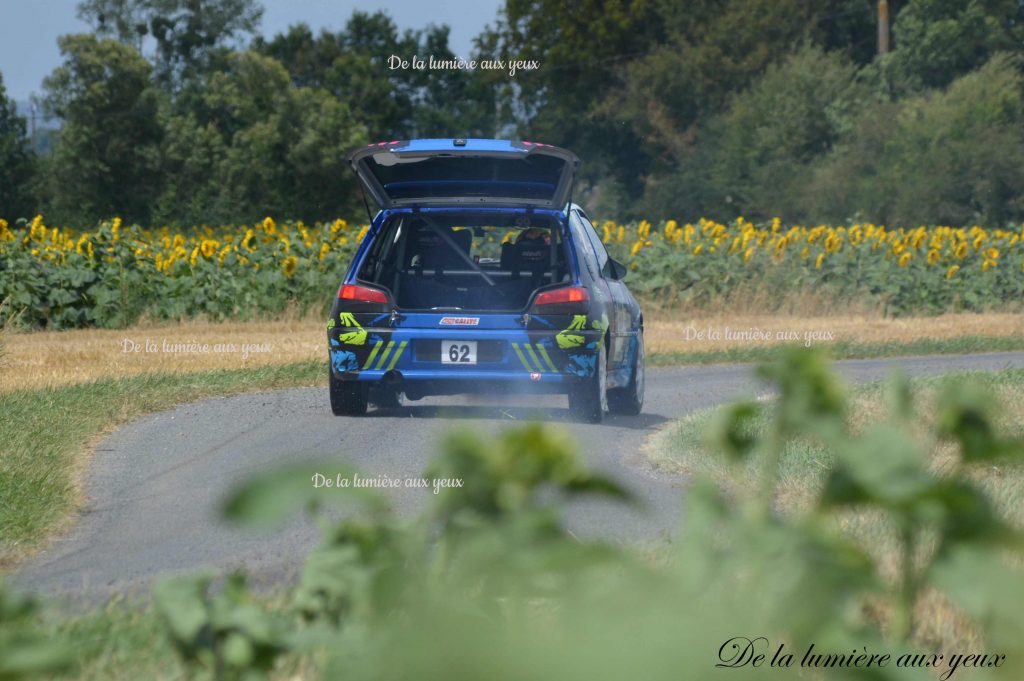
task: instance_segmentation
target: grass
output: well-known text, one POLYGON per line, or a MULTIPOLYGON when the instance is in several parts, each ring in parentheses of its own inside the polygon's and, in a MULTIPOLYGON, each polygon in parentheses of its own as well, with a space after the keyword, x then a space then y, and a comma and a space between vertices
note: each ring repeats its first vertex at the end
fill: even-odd
MULTIPOLYGON (((223 322, 194 321, 168 324, 145 324, 121 330, 94 329, 7 334, 7 354, 0 377, 0 394, 26 389, 54 387, 110 378, 167 373, 192 373, 282 365, 324 359, 325 334, 321 319, 294 315, 273 321, 223 322), (206 351, 170 351, 167 347, 182 344, 206 345, 206 351)), ((652 365, 761 361, 772 357, 777 348, 796 339, 829 348, 835 358, 893 356, 915 354, 941 354, 1024 349, 1024 315, 1000 314, 948 314, 935 317, 890 319, 879 315, 849 311, 841 315, 802 315, 795 312, 774 316, 712 312, 649 307, 644 338, 652 365), (694 338, 696 332, 711 330, 721 336, 716 338, 694 338), (756 330, 759 340, 735 335, 756 330)))
MULTIPOLYGON (((761 488, 761 470, 754 460, 734 466, 706 446, 703 436, 715 412, 713 408, 694 413, 662 430, 649 441, 646 453, 658 468, 677 475, 710 478, 731 498, 741 498, 748 490, 761 488)), ((834 460, 832 453, 813 441, 788 442, 781 458, 775 504, 780 513, 801 514, 815 503, 834 460)), ((918 604, 918 637, 923 641, 942 642, 946 649, 978 648, 981 643, 974 628, 938 593, 929 593, 918 604)), ((1012 526, 1024 529, 1024 466, 1019 463, 966 467, 967 475, 986 492, 996 508, 1012 526)), ((894 580, 898 569, 896 531, 877 515, 856 510, 839 513, 834 521, 872 554, 885 579, 894 580)), ((1008 370, 1003 372, 971 374, 972 380, 986 383, 995 394, 1003 410, 997 425, 1006 435, 1024 436, 1024 370, 1008 370)), ((849 406, 850 426, 855 433, 885 418, 886 400, 884 383, 853 387, 849 406)), ((915 401, 921 420, 920 432, 929 432, 934 413, 933 401, 943 382, 956 377, 927 377, 913 381, 915 401)), ((931 469, 938 474, 954 469, 958 457, 954 447, 946 443, 925 442, 931 469)), ((769 417, 763 413, 753 429, 765 430, 769 417)))
POLYGON ((100 680, 113 679, 187 679, 187 671, 165 633, 160 617, 150 608, 140 608, 121 602, 113 601, 106 606, 82 613, 67 613, 57 609, 48 610, 42 620, 40 628, 50 639, 64 641, 75 650, 75 666, 62 673, 54 675, 52 679, 100 680))
MULTIPOLYGON (((142 606, 138 602, 115 599, 103 606, 85 610, 54 607, 47 609, 40 619, 40 630, 50 638, 64 642, 74 650, 75 663, 72 668, 49 677, 53 681, 132 681, 136 679, 173 680, 192 678, 193 671, 184 665, 167 634, 162 618, 151 605, 142 606)), ((291 681, 297 679, 318 678, 315 655, 301 653, 288 656, 279 667, 271 672, 270 678, 291 681)), ((284 606, 284 598, 278 594, 268 594, 257 598, 258 607, 281 610, 284 606)))
POLYGON ((231 370, 283 365, 315 360, 326 361, 326 333, 320 318, 299 317, 267 321, 213 323, 197 321, 168 324, 149 324, 123 329, 91 329, 64 331, 44 331, 8 334, 7 365, 0 375, 0 393, 24 389, 54 387, 102 379, 164 373, 196 373, 214 370, 231 370))
MULTIPOLYGON (((954 338, 933 340, 926 339, 903 342, 895 341, 871 343, 839 341, 826 345, 832 359, 847 359, 954 354, 966 354, 988 352, 1003 352, 1024 350, 1024 336, 978 336, 971 335, 954 338)), ((653 352, 648 355, 649 365, 664 366, 693 364, 746 363, 769 361, 778 357, 783 344, 764 346, 745 346, 703 351, 671 351, 653 352)))
POLYGON ((80 478, 88 460, 89 445, 114 428, 140 416, 201 398, 270 389, 322 384, 325 377, 326 363, 321 360, 237 370, 216 370, 199 373, 131 375, 60 387, 17 391, 0 394, 0 516, 0 567, 7 567, 66 526, 68 518, 81 502, 80 478))

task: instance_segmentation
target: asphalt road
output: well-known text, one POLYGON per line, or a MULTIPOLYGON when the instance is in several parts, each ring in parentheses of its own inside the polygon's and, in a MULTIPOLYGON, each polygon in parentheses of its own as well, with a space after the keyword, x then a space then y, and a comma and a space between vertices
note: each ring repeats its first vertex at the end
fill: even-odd
MULTIPOLYGON (((362 419, 331 416, 325 389, 294 389, 201 401, 144 417, 116 432, 98 446, 86 480, 87 506, 71 531, 21 567, 12 580, 24 590, 98 597, 139 590, 159 576, 181 571, 245 569, 259 583, 271 584, 292 578, 319 536, 311 523, 299 517, 281 530, 260 533, 236 528, 220 520, 218 510, 227 491, 242 480, 282 463, 327 458, 349 465, 367 476, 420 477, 441 435, 459 426, 489 431, 534 418, 563 422, 578 438, 589 466, 617 479, 643 502, 638 509, 593 499, 578 502, 568 508, 568 525, 578 536, 600 536, 615 540, 657 540, 670 536, 679 523, 685 480, 659 473, 648 465, 641 450, 646 438, 658 428, 689 412, 767 390, 757 382, 749 365, 650 369, 644 414, 636 417, 611 417, 598 426, 570 422, 564 397, 508 395, 491 398, 426 398, 394 412, 372 412, 362 419)), ((849 382, 880 381, 896 364, 915 376, 970 370, 985 371, 1024 367, 1024 352, 843 362, 837 366, 849 382)), ((390 493, 399 514, 414 514, 430 502, 430 491, 401 489, 390 493)), ((322 490, 326 494, 344 494, 344 490, 322 490)))

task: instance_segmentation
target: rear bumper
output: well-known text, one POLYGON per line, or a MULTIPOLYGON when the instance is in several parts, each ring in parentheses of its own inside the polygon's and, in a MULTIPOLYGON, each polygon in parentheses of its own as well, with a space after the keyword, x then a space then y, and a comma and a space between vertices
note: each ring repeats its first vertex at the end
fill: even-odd
POLYGON ((340 380, 377 381, 400 381, 405 384, 421 383, 454 392, 471 392, 474 383, 515 385, 551 390, 566 389, 567 385, 592 376, 604 333, 602 329, 533 330, 366 328, 354 334, 348 327, 329 331, 329 352, 332 373, 340 380), (439 341, 475 341, 478 345, 478 362, 474 364, 446 363, 441 361, 439 341))
POLYGON ((562 384, 576 381, 578 377, 561 373, 548 373, 517 371, 487 371, 409 370, 403 371, 393 370, 389 372, 372 370, 339 375, 338 378, 365 381, 389 381, 446 383, 473 382, 514 383, 525 385, 552 384, 562 384))

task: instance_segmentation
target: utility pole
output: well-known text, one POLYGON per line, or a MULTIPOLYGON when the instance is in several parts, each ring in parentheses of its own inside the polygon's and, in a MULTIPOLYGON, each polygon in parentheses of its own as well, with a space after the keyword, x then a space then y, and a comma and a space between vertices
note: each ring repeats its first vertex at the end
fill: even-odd
POLYGON ((37 108, 36 104, 33 100, 30 104, 30 118, 31 140, 32 151, 34 155, 38 154, 36 140, 36 116, 37 108))
POLYGON ((878 0, 877 10, 878 20, 878 29, 877 50, 879 55, 886 55, 890 50, 890 32, 889 11, 888 0, 878 0))

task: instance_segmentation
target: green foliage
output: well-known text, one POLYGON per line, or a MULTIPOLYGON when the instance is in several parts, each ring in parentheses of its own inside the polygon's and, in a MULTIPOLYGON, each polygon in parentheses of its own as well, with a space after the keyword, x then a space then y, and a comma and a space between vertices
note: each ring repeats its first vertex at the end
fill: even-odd
POLYGON ((980 67, 994 54, 1007 50, 1020 50, 1024 33, 1024 6, 1016 0, 976 0, 969 2, 958 0, 910 0, 892 25, 897 48, 884 63, 897 87, 911 89, 946 86, 956 78, 980 67))
POLYGON ((210 578, 186 576, 167 579, 154 587, 154 600, 166 623, 167 632, 186 663, 211 670, 217 679, 242 679, 254 681, 265 676, 281 655, 290 649, 284 618, 260 606, 249 593, 244 576, 236 573, 229 576, 221 588, 211 593, 210 578))
POLYGON ((0 75, 0 212, 11 218, 28 217, 34 208, 31 186, 35 170, 35 164, 29 150, 25 119, 17 114, 13 102, 8 98, 1 73, 0 75))
POLYGON ((437 59, 447 60, 456 57, 448 44, 449 34, 446 26, 431 26, 421 31, 408 30, 400 34, 393 20, 383 12, 367 13, 356 10, 343 30, 333 33, 325 31, 314 37, 308 26, 300 24, 269 40, 257 39, 255 49, 279 61, 288 71, 295 86, 322 89, 349 106, 359 123, 365 126, 371 140, 438 136, 491 136, 496 128, 494 90, 483 82, 484 71, 394 69, 388 68, 388 59, 393 55, 408 60, 414 55, 432 55, 437 59))
MULTIPOLYGON (((497 22, 477 36, 471 59, 535 60, 540 67, 510 76, 505 70, 390 69, 389 56, 453 58, 446 25, 401 31, 386 13, 354 11, 342 30, 315 33, 301 23, 276 36, 241 43, 255 32, 262 10, 254 0, 82 0, 78 12, 102 36, 121 41, 64 37, 67 60, 47 81, 50 110, 65 119, 59 135, 45 130, 39 139, 56 150, 41 161, 37 191, 20 190, 15 216, 42 212, 63 222, 90 222, 115 213, 131 221, 180 223, 250 221, 268 213, 309 220, 355 216, 361 204, 344 156, 369 140, 440 136, 525 137, 568 146, 585 158, 575 197, 619 218, 774 217, 800 221, 863 219, 887 223, 1003 223, 1024 217, 1019 72, 1023 10, 1016 0, 890 0, 895 49, 875 58, 876 11, 874 0, 702 0, 682 4, 665 0, 591 0, 577 3, 506 1, 497 22), (110 73, 92 67, 109 60, 110 73)), ((0 171, 22 180, 32 173, 0 159, 0 171)), ((14 148, 24 150, 23 133, 14 132, 14 148)))
POLYGON ((45 637, 35 619, 39 606, 31 599, 15 594, 0 581, 0 681, 17 681, 34 677, 42 673, 61 671, 70 667, 72 658, 68 645, 45 637))
POLYGON ((993 58, 981 68, 955 81, 946 91, 911 97, 873 110, 864 110, 855 123, 855 128, 817 168, 807 194, 806 213, 824 217, 861 214, 880 221, 894 222, 913 221, 959 224, 978 223, 1001 224, 1022 215, 1021 190, 1024 185, 1024 83, 1015 59, 1004 55, 993 58))
POLYGON ((625 184, 632 195, 637 194, 639 178, 646 172, 644 156, 637 153, 643 138, 619 116, 600 115, 601 108, 625 106, 619 91, 620 69, 665 40, 665 30, 653 3, 648 0, 590 0, 583 2, 508 0, 497 23, 478 37, 478 45, 491 47, 490 57, 505 60, 537 60, 540 69, 519 72, 513 80, 498 70, 484 75, 499 92, 502 118, 499 122, 525 139, 535 139, 571 148, 587 161, 581 171, 592 182, 606 176, 625 184))
MULTIPOLYGON (((722 410, 709 438, 731 456, 749 459, 762 470, 762 486, 730 500, 699 480, 689 488, 684 532, 657 566, 636 561, 629 552, 570 537, 562 527, 550 491, 616 491, 581 469, 565 436, 540 426, 506 431, 490 442, 468 433, 451 435, 427 475, 463 479, 465 486, 441 491, 431 511, 417 523, 401 525, 383 514, 370 521, 345 520, 327 529, 324 545, 311 556, 293 598, 297 645, 326 652, 325 677, 374 678, 617 678, 641 668, 646 678, 677 678, 680 670, 716 654, 729 658, 725 643, 737 635, 782 641, 798 655, 813 641, 818 651, 868 650, 901 653, 939 644, 921 637, 914 620, 923 594, 939 590, 965 610, 1008 658, 994 678, 1012 678, 1019 670, 1021 613, 1006 606, 1009 595, 1020 593, 1019 570, 999 559, 1000 551, 1017 547, 1017 534, 998 518, 984 494, 968 481, 967 468, 977 457, 978 438, 963 433, 986 432, 983 447, 1020 460, 1022 446, 993 433, 989 399, 971 388, 943 399, 939 431, 963 443, 963 468, 938 475, 928 469, 915 430, 919 423, 905 381, 892 383, 890 418, 855 436, 847 430, 844 391, 819 354, 795 350, 760 372, 779 389, 771 409, 741 403, 722 410), (820 500, 806 516, 787 516, 776 513, 777 470, 790 443, 808 438, 819 440, 837 456, 820 500), (900 572, 887 578, 877 555, 838 530, 833 519, 847 507, 869 508, 899 535, 900 572), (886 615, 862 616, 868 601, 886 615)), ((832 668, 825 678, 919 679, 918 670, 889 665, 885 668, 832 668)), ((761 666, 729 670, 739 678, 792 678, 792 669, 761 666)), ((947 664, 954 650, 940 647, 947 664)))
MULTIPOLYGON (((804 209, 804 193, 815 164, 850 132, 856 114, 870 99, 868 90, 856 81, 856 67, 837 53, 826 53, 816 47, 807 47, 768 69, 748 90, 733 96, 725 112, 710 122, 707 134, 710 138, 702 152, 701 162, 687 167, 678 179, 685 187, 700 182, 707 186, 708 195, 702 197, 701 209, 712 210, 715 206, 728 205, 741 215, 762 219, 778 216, 797 216, 811 218, 804 209)), ((677 189, 675 183, 652 186, 659 213, 671 212, 677 189)))
MULTIPOLYGON (((689 678, 735 658, 729 644, 765 636, 763 664, 739 664, 727 673, 738 679, 793 679, 798 667, 767 664, 780 643, 797 661, 812 642, 820 654, 890 653, 887 667, 835 666, 819 670, 822 679, 930 679, 925 670, 897 665, 894 658, 909 651, 942 654, 938 673, 948 672, 952 654, 985 653, 1007 656, 999 668, 970 669, 971 678, 1015 679, 1023 669, 1019 529, 1009 527, 971 477, 971 468, 995 451, 1006 463, 1020 463, 1024 448, 992 426, 992 399, 975 386, 944 393, 935 432, 924 433, 907 384, 900 378, 891 383, 888 415, 854 435, 847 426, 845 391, 819 354, 795 349, 759 372, 777 388, 773 404, 737 404, 722 411, 710 439, 741 466, 758 466, 763 484, 727 496, 701 479, 688 486, 684 528, 673 544, 644 559, 631 549, 578 537, 566 529, 561 512, 583 491, 613 501, 624 497, 616 485, 585 471, 567 434, 541 424, 502 431, 489 437, 464 432, 449 435, 423 480, 460 480, 463 484, 440 486, 427 513, 412 521, 397 521, 364 488, 311 486, 314 464, 273 472, 239 488, 226 504, 228 517, 249 525, 284 520, 291 510, 314 508, 325 538, 307 560, 297 585, 279 598, 257 599, 238 574, 217 585, 207 577, 173 577, 155 587, 156 606, 189 677, 262 678, 288 673, 297 657, 316 661, 312 674, 346 679, 620 679, 641 672, 646 680, 689 678), (835 455, 822 493, 807 511, 792 515, 776 508, 780 467, 794 442, 815 439, 835 455), (940 596, 959 607, 980 638, 934 639, 917 624, 923 600, 940 596), (896 538, 899 569, 892 575, 877 552, 840 528, 851 508, 863 510, 896 538), (961 447, 959 464, 936 472, 928 467, 923 448, 949 437, 961 447), (337 501, 357 502, 357 511, 342 518, 318 510, 337 501)), ((334 464, 323 462, 318 470, 334 476, 334 464)))
POLYGON ((158 119, 159 95, 150 83, 152 67, 135 49, 109 39, 98 39, 92 35, 68 35, 58 39, 65 62, 44 80, 46 111, 63 120, 59 143, 53 156, 47 163, 51 205, 57 219, 89 224, 111 214, 130 216, 146 221, 158 191, 161 131, 158 119))
POLYGON ((254 52, 238 52, 227 55, 222 70, 210 74, 189 93, 196 103, 193 110, 166 117, 165 185, 153 212, 156 221, 196 223, 207 221, 226 223, 254 220, 268 213, 321 219, 355 213, 355 179, 347 166, 347 152, 366 141, 365 130, 355 121, 347 106, 321 89, 291 87, 288 74, 279 62, 254 52))
POLYGON ((152 37, 158 49, 155 62, 157 78, 164 85, 172 88, 209 68, 212 54, 232 41, 255 33, 262 17, 263 7, 255 0, 206 0, 199 2, 188 0, 82 0, 78 6, 78 16, 93 25, 97 35, 113 37, 140 50, 146 37, 152 37))

